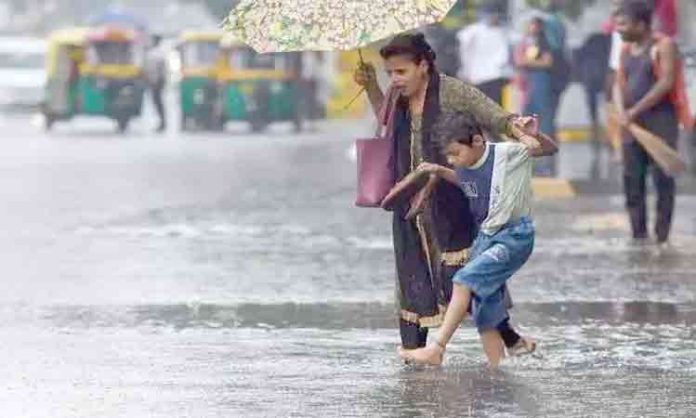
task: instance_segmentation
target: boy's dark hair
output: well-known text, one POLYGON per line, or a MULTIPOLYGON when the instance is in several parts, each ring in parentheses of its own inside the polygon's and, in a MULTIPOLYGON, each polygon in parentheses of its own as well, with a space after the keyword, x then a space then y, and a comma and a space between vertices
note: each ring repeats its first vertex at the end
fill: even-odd
POLYGON ((426 39, 423 33, 418 32, 410 34, 400 34, 391 39, 389 43, 380 49, 380 54, 383 59, 387 59, 394 56, 404 55, 410 57, 414 63, 419 64, 424 60, 429 64, 429 70, 432 74, 435 70, 436 53, 426 39))
POLYGON ((435 142, 443 153, 449 144, 456 142, 466 145, 472 145, 474 135, 483 135, 483 131, 473 117, 465 113, 457 112, 445 112, 440 115, 433 128, 433 133, 435 142))
POLYGON ((651 28, 653 16, 653 8, 646 0, 625 0, 621 6, 617 14, 618 15, 626 17, 633 22, 640 23, 644 23, 649 28, 651 28))

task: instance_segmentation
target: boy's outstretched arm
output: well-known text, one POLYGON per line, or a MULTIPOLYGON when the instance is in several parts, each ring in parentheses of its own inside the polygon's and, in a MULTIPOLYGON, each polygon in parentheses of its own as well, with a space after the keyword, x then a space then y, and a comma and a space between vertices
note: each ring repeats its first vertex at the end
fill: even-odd
POLYGON ((534 138, 534 146, 530 145, 523 141, 520 141, 525 144, 528 148, 530 155, 534 157, 550 156, 556 154, 558 150, 558 146, 554 140, 548 136, 542 133, 539 133, 538 137, 534 138))
POLYGON ((459 180, 457 175, 455 171, 449 168, 439 165, 431 163, 424 162, 419 165, 417 169, 419 171, 428 173, 453 184, 459 186, 459 180))
POLYGON ((540 132, 535 136, 530 135, 523 124, 528 120, 525 118, 521 118, 521 123, 513 123, 511 129, 514 139, 528 147, 529 153, 532 157, 538 157, 554 155, 558 151, 558 147, 554 140, 548 136, 540 132))

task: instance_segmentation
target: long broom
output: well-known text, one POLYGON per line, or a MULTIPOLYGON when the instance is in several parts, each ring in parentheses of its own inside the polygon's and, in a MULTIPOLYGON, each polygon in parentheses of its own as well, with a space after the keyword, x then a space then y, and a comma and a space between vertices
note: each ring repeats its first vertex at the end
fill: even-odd
MULTIPOLYGON (((662 138, 643 128, 635 123, 631 123, 627 128, 631 134, 641 145, 663 171, 670 176, 675 176, 681 173, 686 169, 686 165, 683 160, 679 157, 677 151, 670 147, 662 138)), ((613 121, 618 124, 618 116, 615 112, 611 112, 609 116, 613 121)))
POLYGON ((606 134, 613 153, 612 157, 614 161, 620 163, 622 160, 622 149, 621 128, 617 118, 615 109, 613 103, 607 103, 605 107, 606 114, 609 115, 606 126, 606 134))

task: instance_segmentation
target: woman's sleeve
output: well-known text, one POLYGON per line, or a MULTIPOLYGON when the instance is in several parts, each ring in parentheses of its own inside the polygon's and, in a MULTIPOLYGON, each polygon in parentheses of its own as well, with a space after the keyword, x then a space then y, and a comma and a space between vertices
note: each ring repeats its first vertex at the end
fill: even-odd
POLYGON ((457 90, 454 98, 454 105, 458 111, 469 113, 475 118, 478 123, 488 130, 497 135, 509 135, 509 121, 514 115, 508 112, 476 88, 463 82, 458 84, 457 90))

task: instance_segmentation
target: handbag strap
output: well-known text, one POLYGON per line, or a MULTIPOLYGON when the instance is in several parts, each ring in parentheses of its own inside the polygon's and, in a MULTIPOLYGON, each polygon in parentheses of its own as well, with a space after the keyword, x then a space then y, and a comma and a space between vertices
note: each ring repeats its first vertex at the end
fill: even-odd
POLYGON ((380 138, 393 135, 394 123, 396 102, 398 98, 398 94, 397 90, 390 86, 387 91, 381 104, 378 114, 378 121, 375 138, 380 138))

